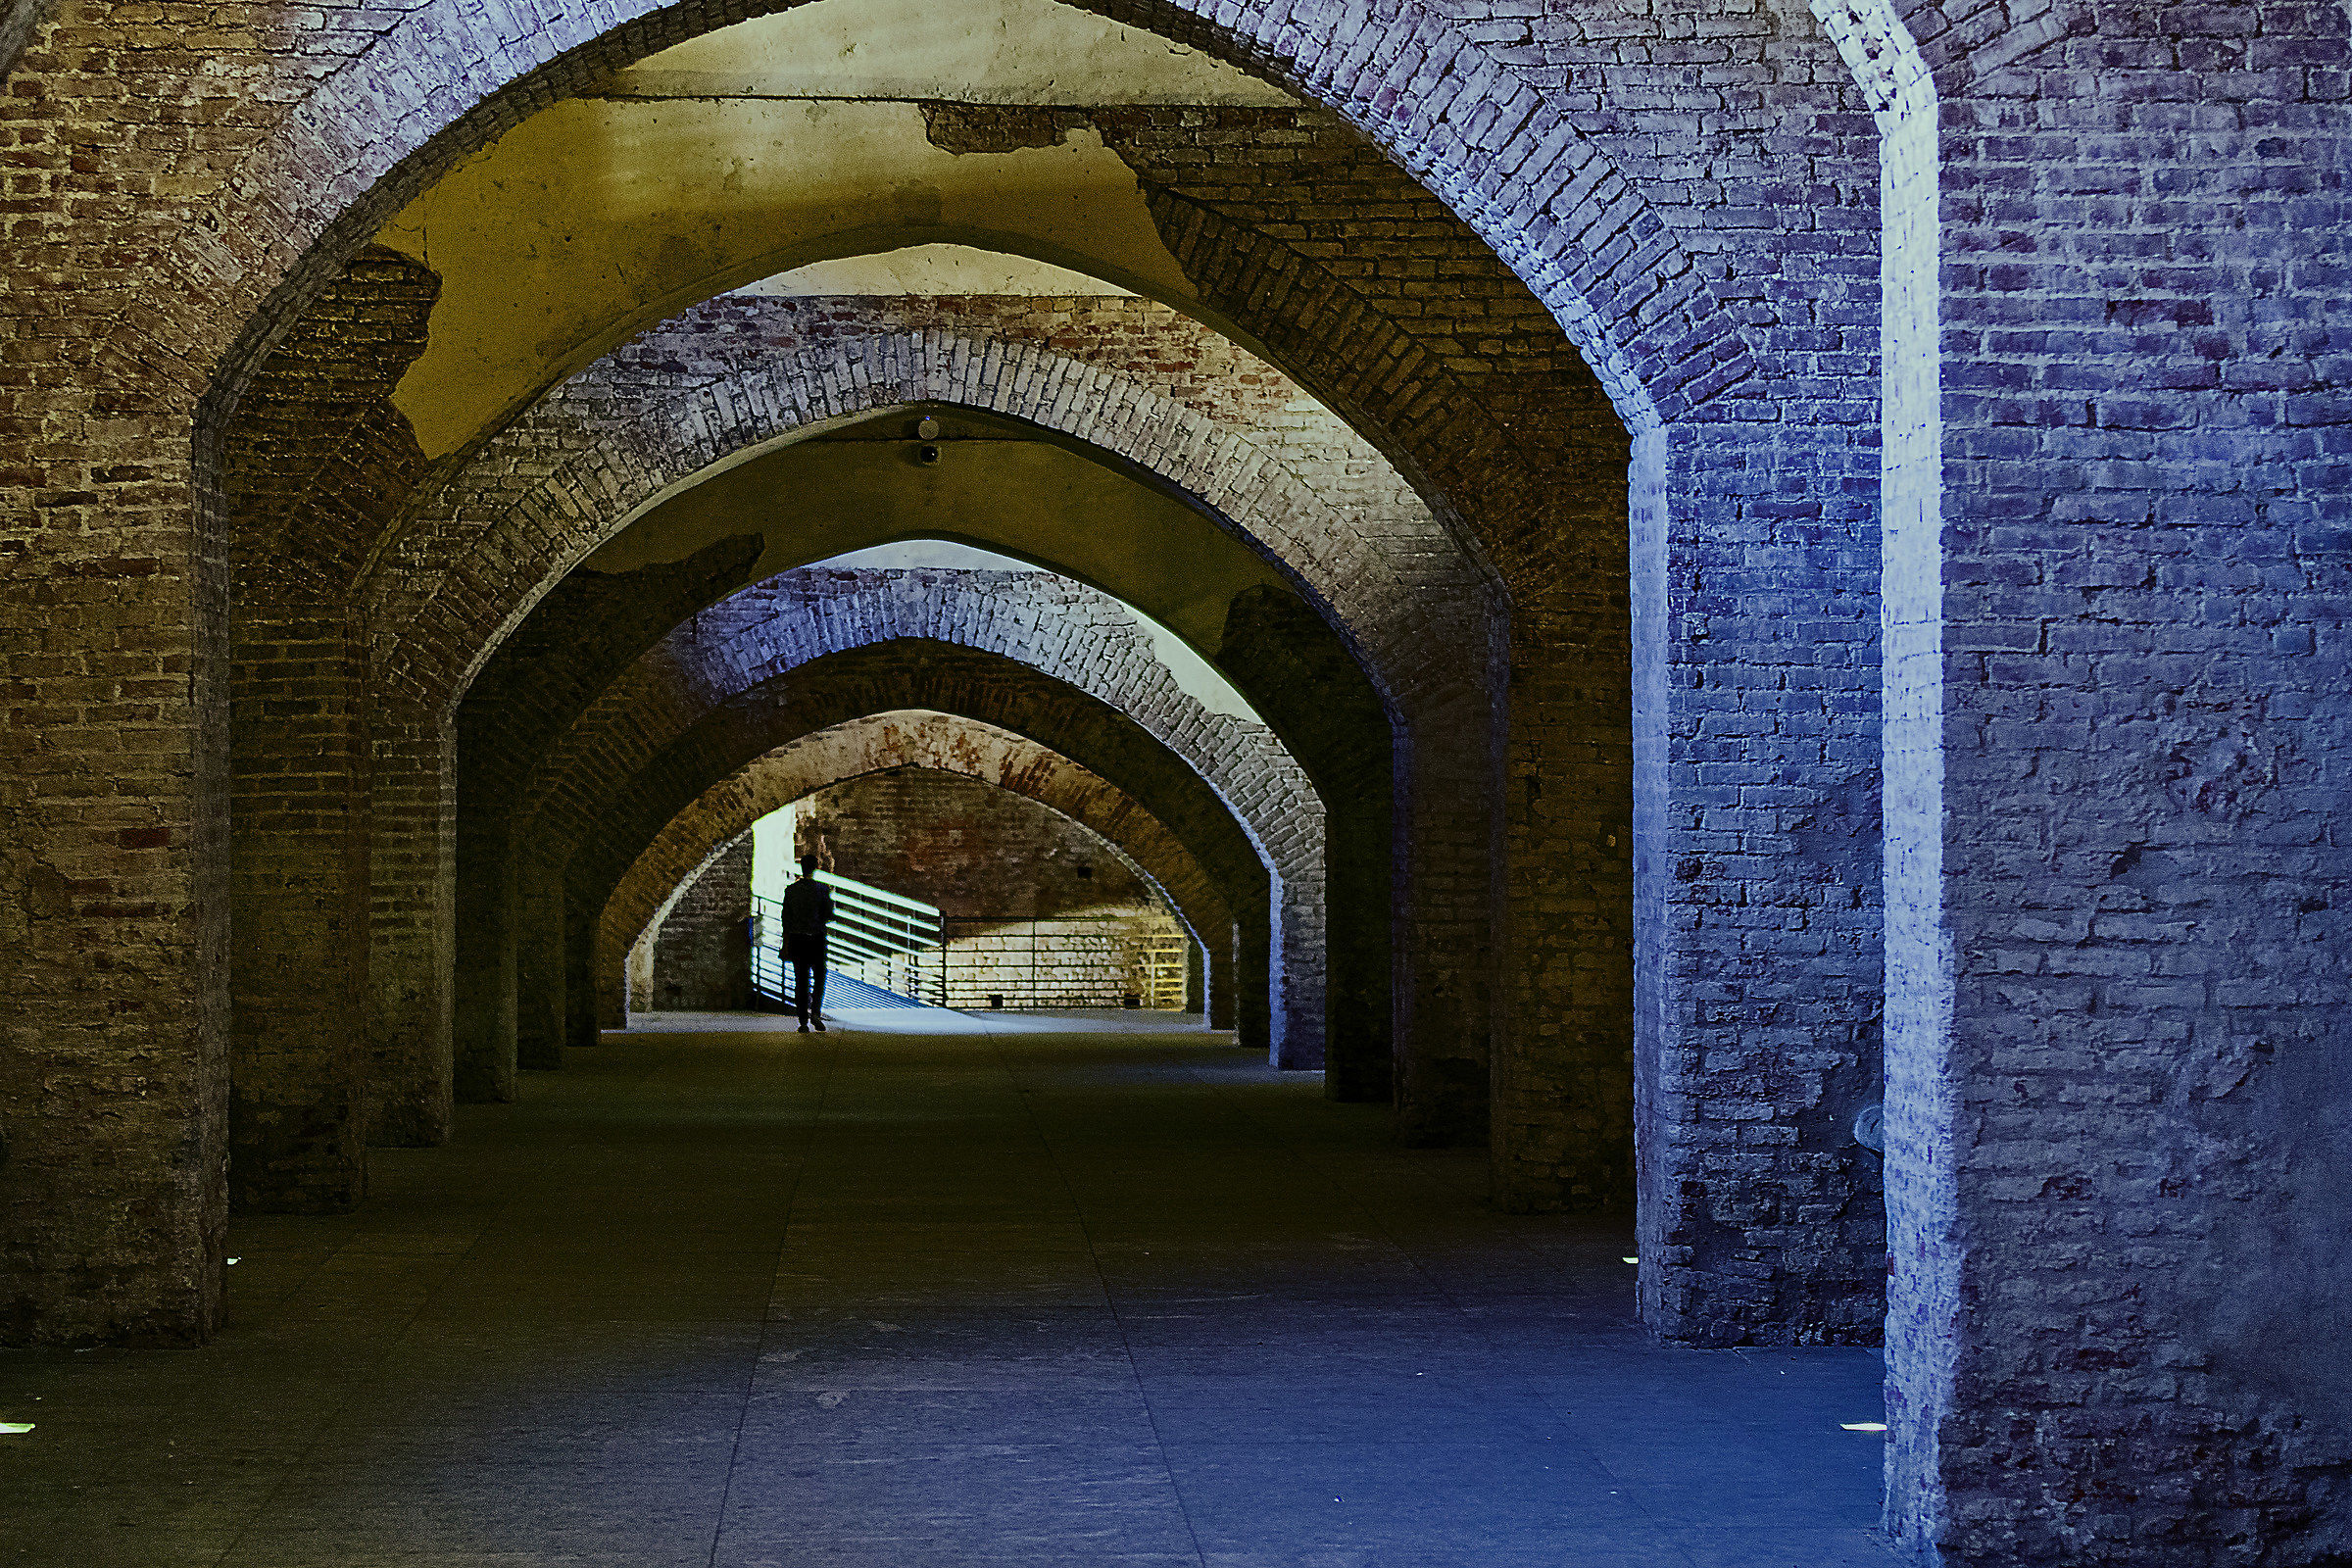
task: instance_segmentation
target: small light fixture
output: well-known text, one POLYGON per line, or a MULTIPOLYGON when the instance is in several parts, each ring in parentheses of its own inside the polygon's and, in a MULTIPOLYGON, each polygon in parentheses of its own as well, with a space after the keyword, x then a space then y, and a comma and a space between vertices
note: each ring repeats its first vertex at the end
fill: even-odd
POLYGON ((1638 1265, 1639 1261, 1639 1256, 1623 1256, 1621 1260, 1625 1263, 1638 1265))
POLYGON ((1885 1422, 1859 1422, 1857 1423, 1841 1423, 1841 1429, 1850 1432, 1875 1433, 1883 1433, 1888 1430, 1885 1422))
POLYGON ((916 429, 917 439, 926 442, 937 440, 941 432, 940 422, 934 417, 926 416, 919 420, 916 429))

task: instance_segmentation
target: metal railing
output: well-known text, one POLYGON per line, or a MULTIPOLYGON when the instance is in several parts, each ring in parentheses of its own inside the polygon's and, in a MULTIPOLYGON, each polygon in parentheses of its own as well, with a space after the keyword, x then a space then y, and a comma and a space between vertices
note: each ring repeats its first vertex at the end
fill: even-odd
POLYGON ((1149 941, 1146 957, 1144 1005, 1151 1008, 1182 1009, 1187 1002, 1189 961, 1193 949, 1192 939, 1182 932, 1154 934, 1149 941))
MULTIPOLYGON (((833 892, 833 913, 827 929, 827 966, 916 1001, 946 1005, 946 972, 941 912, 936 906, 855 880, 819 870, 815 877, 833 892)), ((753 902, 751 976, 756 994, 786 1006, 797 1004, 780 901, 758 896, 753 902)))

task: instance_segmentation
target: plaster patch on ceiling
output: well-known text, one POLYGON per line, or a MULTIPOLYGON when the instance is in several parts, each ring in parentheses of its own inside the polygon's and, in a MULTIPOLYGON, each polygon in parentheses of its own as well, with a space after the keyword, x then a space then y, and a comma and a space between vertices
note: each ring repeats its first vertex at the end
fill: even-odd
POLYGON ((1132 291, 1078 271, 1020 256, 943 242, 817 263, 766 278, 735 291, 746 296, 800 297, 838 296, 950 296, 964 295, 1078 297, 1128 296, 1132 291))
POLYGON ((419 261, 443 279, 425 348, 394 395, 429 458, 456 450, 628 335, 712 295, 818 262, 947 242, 1041 259, 1184 308, 1198 295, 1162 239, 1131 169, 1088 126, 1055 145, 965 156, 933 145, 920 104, 726 99, 651 102, 606 98, 553 104, 446 175, 381 230, 376 242, 419 261))
POLYGON ((1069 106, 1143 104, 1295 106, 1298 99, 1201 52, 1051 0, 963 0, 953 7, 913 0, 818 0, 696 37, 615 74, 601 90, 612 95, 642 97, 771 97, 939 98, 961 102, 1069 106))

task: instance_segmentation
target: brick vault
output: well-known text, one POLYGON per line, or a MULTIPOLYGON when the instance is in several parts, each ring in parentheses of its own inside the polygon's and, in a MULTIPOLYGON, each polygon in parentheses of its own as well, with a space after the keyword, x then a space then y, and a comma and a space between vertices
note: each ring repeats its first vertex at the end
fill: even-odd
POLYGON ((890 800, 983 798, 1041 844, 1102 845, 1130 904, 1185 934, 1200 1019, 1345 1102, 1385 1103, 1403 1147, 1483 1151, 1496 1210, 1631 1217, 1646 1331, 1690 1348, 1884 1344, 1888 1416, 1885 1538, 1922 1562, 2320 1565, 2352 1555, 2346 1054, 2352 492, 2347 11, 2330 5, 1565 0, 1545 6, 1101 0, 1083 25, 1152 45, 1056 74, 1015 48, 795 55, 796 8, 760 3, 156 4, 10 0, 1 29, 8 309, 0 396, 7 748, 0 748, 0 1342, 203 1345, 220 1330, 227 1216, 364 1208, 372 1150, 421 1149, 629 1021, 671 937, 723 928, 752 822, 850 782, 921 771, 890 800), (875 561, 914 539, 992 553, 985 568, 875 561))

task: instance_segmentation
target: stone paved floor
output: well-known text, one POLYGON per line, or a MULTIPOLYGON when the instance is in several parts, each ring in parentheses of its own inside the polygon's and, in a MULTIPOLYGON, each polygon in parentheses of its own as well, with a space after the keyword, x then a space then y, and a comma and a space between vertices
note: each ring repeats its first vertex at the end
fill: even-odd
POLYGON ((370 1201, 347 1218, 246 1220, 234 1227, 233 1326, 201 1351, 0 1352, 0 1419, 36 1425, 0 1441, 0 1562, 76 1568, 895 1568, 1213 1565, 1217 1568, 1887 1568, 1873 1539, 1882 1440, 1838 1425, 1879 1418, 1878 1364, 1868 1351, 1682 1352, 1648 1347, 1631 1323, 1627 1238, 1611 1228, 1484 1210, 1480 1157, 1387 1148, 1380 1110, 1324 1103, 1312 1079, 1279 1077, 1208 1036, 1109 1017, 975 1024, 921 1037, 846 1027, 811 1040, 704 1015, 574 1053, 564 1073, 528 1076, 518 1104, 468 1109, 450 1148, 378 1154, 370 1201))

